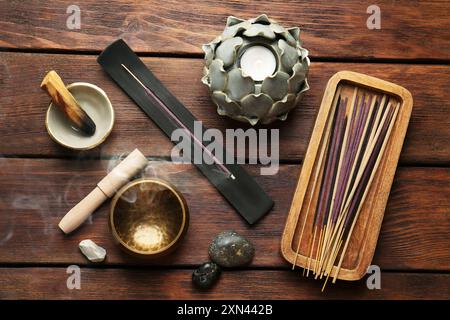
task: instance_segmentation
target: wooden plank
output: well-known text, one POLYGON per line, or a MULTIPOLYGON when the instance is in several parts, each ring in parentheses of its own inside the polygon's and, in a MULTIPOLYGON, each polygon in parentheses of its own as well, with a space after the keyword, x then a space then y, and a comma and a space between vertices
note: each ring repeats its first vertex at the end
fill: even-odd
MULTIPOLYGON (((260 176, 258 166, 247 167, 250 172, 275 201, 275 207, 263 220, 251 228, 243 220, 225 201, 202 175, 190 165, 177 165, 169 163, 153 163, 151 172, 156 175, 175 184, 186 197, 191 213, 190 226, 186 237, 176 252, 163 260, 150 262, 134 259, 122 253, 113 243, 107 224, 109 203, 105 203, 92 219, 71 235, 65 237, 57 225, 62 216, 85 195, 105 174, 108 166, 113 166, 112 162, 92 160, 24 159, 10 159, 0 158, 0 240, 0 264, 44 263, 59 264, 86 264, 86 260, 79 251, 78 244, 81 240, 89 238, 108 249, 107 264, 118 265, 140 264, 157 265, 196 265, 208 259, 207 250, 211 239, 221 231, 233 229, 249 238, 255 245, 257 253, 252 265, 258 267, 273 267, 288 268, 289 266, 280 256, 280 239, 300 169, 298 165, 282 165, 277 176, 260 176)), ((399 168, 390 197, 374 262, 383 269, 402 270, 450 270, 450 240, 448 236, 450 225, 450 168, 399 168)))
MULTIPOLYGON (((0 154, 18 154, 56 156, 70 155, 76 157, 81 153, 68 151, 52 141, 44 128, 45 114, 49 99, 39 86, 42 77, 51 69, 58 71, 66 82, 87 81, 98 85, 104 89, 109 96, 116 111, 116 122, 112 134, 102 146, 82 154, 94 157, 120 154, 138 146, 146 155, 163 156, 169 155, 173 145, 143 113, 102 71, 93 56, 11 53, 0 53, 0 88, 2 92, 0 99, 0 134, 4 139, 0 145, 0 154)), ((287 122, 277 122, 267 128, 280 128, 280 156, 281 160, 298 161, 303 158, 326 83, 335 72, 346 69, 365 73, 403 85, 412 92, 414 99, 413 112, 400 163, 449 164, 450 154, 450 92, 447 87, 450 73, 450 66, 439 66, 388 64, 318 63, 312 63, 309 80, 312 87, 300 104, 289 116, 287 122), (432 79, 434 85, 425 85, 432 79)), ((203 62, 198 59, 144 58, 145 62, 164 83, 207 127, 220 129, 223 133, 226 128, 249 128, 246 125, 217 115, 206 88, 200 81, 203 62)))
POLYGON ((450 275, 444 274, 391 273, 387 272, 381 272, 381 290, 369 290, 364 279, 357 282, 338 281, 335 285, 330 284, 323 294, 320 290, 323 283, 312 279, 306 279, 291 271, 243 270, 225 271, 214 288, 207 291, 197 290, 191 283, 191 276, 192 270, 183 270, 127 269, 103 269, 81 268, 81 290, 68 290, 66 283, 69 276, 66 272, 66 268, 2 268, 0 275, 0 299, 72 299, 227 299, 287 299, 291 300, 320 299, 421 299, 446 300, 450 298, 450 275))
POLYGON ((81 30, 69 30, 66 23, 68 16, 66 10, 73 2, 66 0, 53 1, 47 4, 35 1, 0 1, 0 27, 2 34, 0 45, 5 48, 59 49, 64 50, 101 50, 116 38, 124 38, 136 51, 163 54, 202 54, 201 45, 214 39, 223 29, 228 15, 234 15, 243 18, 251 18, 265 12, 287 27, 298 26, 302 28, 302 36, 305 46, 310 50, 312 57, 419 59, 450 59, 450 19, 448 15, 449 5, 447 1, 423 1, 412 3, 406 0, 392 2, 386 0, 376 2, 381 11, 381 30, 369 30, 367 24, 369 3, 356 1, 300 1, 287 2, 283 0, 250 1, 240 0, 230 2, 187 0, 181 5, 177 0, 141 2, 131 2, 123 0, 109 1, 107 6, 92 0, 86 1, 79 5, 81 12, 81 30))

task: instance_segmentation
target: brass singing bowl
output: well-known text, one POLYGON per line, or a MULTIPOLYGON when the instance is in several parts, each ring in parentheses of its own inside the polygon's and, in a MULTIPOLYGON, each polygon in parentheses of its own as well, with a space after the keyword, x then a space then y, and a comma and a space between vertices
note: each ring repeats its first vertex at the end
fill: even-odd
POLYGON ((185 199, 173 186, 166 182, 158 179, 140 179, 129 183, 117 192, 112 201, 110 212, 110 227, 114 238, 121 248, 130 254, 141 257, 156 258, 167 254, 174 250, 188 229, 189 214, 185 199))

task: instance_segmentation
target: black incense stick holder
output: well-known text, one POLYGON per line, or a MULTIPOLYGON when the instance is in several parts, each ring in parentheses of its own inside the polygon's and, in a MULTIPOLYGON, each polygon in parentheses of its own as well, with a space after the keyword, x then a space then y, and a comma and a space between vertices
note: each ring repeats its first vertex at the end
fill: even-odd
MULTIPOLYGON (((107 73, 163 132, 170 138, 174 130, 187 128, 190 132, 194 132, 194 123, 197 119, 189 111, 154 75, 123 40, 117 40, 105 49, 99 56, 97 61, 107 73), (163 103, 182 124, 175 120, 159 105, 158 100, 163 103), (137 79, 155 95, 156 99, 151 99, 137 79), (135 77, 131 76, 123 66, 130 70, 135 77)), ((203 163, 198 164, 191 160, 224 197, 249 224, 253 224, 269 212, 273 205, 273 201, 243 168, 237 164, 222 164, 231 175, 224 175, 223 171, 219 170, 216 163, 211 164, 203 163)), ((196 148, 193 140, 191 140, 192 148, 196 148)), ((225 147, 222 155, 226 155, 225 147)), ((202 133, 206 130, 203 126, 202 133)))

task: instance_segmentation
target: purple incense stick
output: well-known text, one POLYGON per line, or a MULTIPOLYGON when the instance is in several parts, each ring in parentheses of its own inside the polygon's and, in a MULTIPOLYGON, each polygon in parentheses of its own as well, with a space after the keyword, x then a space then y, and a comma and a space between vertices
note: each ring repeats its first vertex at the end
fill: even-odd
MULTIPOLYGON (((390 108, 388 111, 387 118, 381 129, 381 131, 377 141, 376 142, 365 169, 364 169, 362 177, 359 183, 354 196, 351 202, 349 213, 346 218, 344 228, 347 229, 349 222, 353 220, 354 217, 359 206, 365 191, 369 187, 368 184, 369 180, 377 159, 384 141, 386 138, 387 132, 394 113, 394 108, 390 108)), ((348 232, 348 230, 345 231, 348 232)))
POLYGON ((332 223, 335 224, 342 206, 343 198, 345 190, 349 177, 359 143, 361 139, 362 131, 361 127, 363 127, 368 113, 368 108, 364 101, 365 99, 365 95, 361 100, 361 102, 358 109, 358 104, 359 96, 357 96, 355 100, 351 124, 351 128, 348 138, 348 143, 346 147, 345 154, 343 161, 342 168, 338 182, 336 198, 332 210, 332 223))
POLYGON ((345 120, 346 109, 348 100, 347 98, 339 101, 337 108, 336 114, 336 118, 332 127, 332 138, 330 141, 325 168, 323 175, 322 183, 322 187, 319 194, 319 203, 318 208, 316 212, 316 222, 323 226, 326 222, 327 206, 329 206, 329 195, 332 189, 333 179, 333 173, 336 163, 336 155, 338 152, 338 144, 341 139, 342 129, 343 124, 345 120))
POLYGON ((318 223, 322 224, 321 218, 322 210, 322 204, 321 200, 323 197, 324 190, 326 189, 327 176, 327 172, 331 156, 332 150, 334 146, 335 132, 336 125, 338 121, 340 110, 342 110, 338 107, 342 104, 342 100, 341 96, 338 96, 338 100, 336 105, 336 109, 333 117, 330 130, 331 132, 329 142, 327 147, 325 160, 324 167, 325 168, 322 174, 321 182, 319 191, 318 202, 318 207, 316 208, 314 220, 314 226, 318 224, 318 223))

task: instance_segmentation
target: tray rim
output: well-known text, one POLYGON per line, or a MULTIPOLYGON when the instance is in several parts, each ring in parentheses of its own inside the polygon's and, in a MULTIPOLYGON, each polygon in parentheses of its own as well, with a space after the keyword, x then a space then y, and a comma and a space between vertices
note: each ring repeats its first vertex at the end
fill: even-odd
MULTIPOLYGON (((372 237, 363 242, 361 252, 367 251, 358 262, 357 268, 351 269, 341 268, 337 279, 352 281, 359 280, 365 275, 374 255, 388 198, 397 166, 412 111, 413 101, 411 93, 403 87, 394 83, 367 75, 351 71, 339 71, 330 78, 327 84, 316 119, 302 166, 300 174, 283 231, 281 241, 281 253, 285 260, 292 264, 296 260, 296 266, 303 267, 307 257, 299 254, 295 259, 296 254, 292 248, 292 244, 306 193, 309 185, 311 173, 316 159, 327 116, 331 107, 338 85, 342 81, 395 96, 400 102, 399 114, 395 124, 395 131, 391 134, 391 138, 395 135, 395 139, 390 141, 390 155, 386 159, 387 153, 383 156, 384 168, 378 168, 377 177, 381 169, 385 171, 383 178, 379 182, 377 188, 385 191, 377 199, 376 213, 369 219, 369 224, 375 219, 376 226, 372 233, 372 237)), ((333 267, 332 275, 336 272, 336 267, 333 267)))

